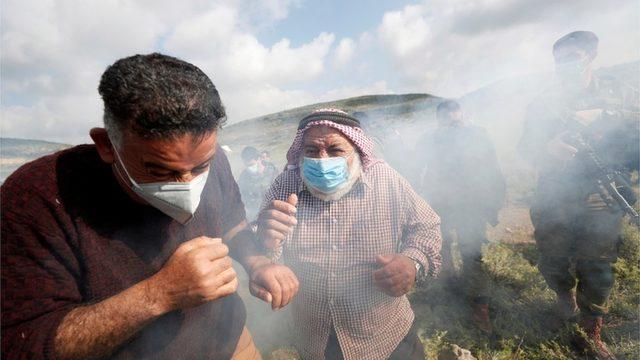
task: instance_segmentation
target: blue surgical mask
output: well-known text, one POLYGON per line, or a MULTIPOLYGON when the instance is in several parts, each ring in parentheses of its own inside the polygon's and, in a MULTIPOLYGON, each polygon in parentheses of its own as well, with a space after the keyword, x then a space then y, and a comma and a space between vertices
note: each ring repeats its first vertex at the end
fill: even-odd
POLYGON ((348 180, 349 174, 347 163, 347 159, 343 157, 315 158, 303 157, 302 172, 307 184, 319 191, 326 194, 330 194, 340 189, 341 185, 345 184, 348 180))

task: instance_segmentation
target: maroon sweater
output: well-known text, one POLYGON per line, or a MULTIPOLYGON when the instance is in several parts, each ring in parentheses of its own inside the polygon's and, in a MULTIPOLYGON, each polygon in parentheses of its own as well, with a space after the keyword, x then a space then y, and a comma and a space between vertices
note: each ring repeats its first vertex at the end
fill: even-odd
MULTIPOLYGON (((92 303, 114 295, 157 272, 180 243, 199 236, 220 237, 245 219, 244 208, 227 159, 220 149, 215 156, 201 202, 193 220, 183 226, 152 207, 137 204, 122 190, 109 166, 101 161, 94 146, 82 145, 41 158, 23 166, 8 178, 1 188, 2 338, 2 357, 9 359, 37 359, 54 357, 53 342, 56 330, 63 317, 75 307, 92 303)), ((114 353, 113 358, 124 359, 227 359, 232 355, 245 322, 245 308, 238 294, 230 296, 189 310, 173 312, 159 318, 144 328, 137 336, 114 353)))

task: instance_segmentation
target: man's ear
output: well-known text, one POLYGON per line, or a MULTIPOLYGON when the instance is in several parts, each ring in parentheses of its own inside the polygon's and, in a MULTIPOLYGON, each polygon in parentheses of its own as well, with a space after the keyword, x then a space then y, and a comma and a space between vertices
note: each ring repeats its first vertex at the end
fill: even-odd
POLYGON ((108 164, 113 164, 115 160, 114 148, 108 136, 106 129, 102 128, 92 128, 90 131, 90 136, 95 144, 99 155, 104 162, 108 164))

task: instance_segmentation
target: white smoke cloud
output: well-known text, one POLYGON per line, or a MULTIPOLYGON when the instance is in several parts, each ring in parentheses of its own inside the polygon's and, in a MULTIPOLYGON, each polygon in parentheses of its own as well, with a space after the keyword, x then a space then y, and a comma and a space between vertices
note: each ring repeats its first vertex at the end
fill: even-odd
POLYGON ((439 95, 458 96, 501 78, 552 69, 551 46, 557 38, 573 30, 592 30, 601 38, 600 55, 595 65, 604 66, 635 60, 640 56, 638 28, 639 20, 638 2, 619 0, 605 2, 592 0, 573 2, 512 0, 501 1, 489 0, 435 0, 385 13, 378 29, 378 38, 399 77, 400 91, 429 91, 439 95))
POLYGON ((338 69, 343 68, 352 60, 356 52, 356 43, 350 38, 343 38, 335 49, 333 55, 332 62, 333 60, 333 66, 338 69))
POLYGON ((87 141, 88 128, 101 125, 101 105, 97 91, 99 77, 107 66, 119 58, 137 53, 164 52, 183 58, 203 68, 219 88, 231 122, 310 103, 375 92, 427 92, 442 96, 458 96, 503 77, 552 69, 550 47, 554 40, 574 29, 591 29, 601 37, 601 47, 597 66, 611 65, 640 58, 638 4, 630 0, 564 2, 512 0, 435 0, 403 7, 380 16, 380 23, 349 37, 321 31, 305 42, 295 45, 284 36, 273 44, 262 43, 258 34, 288 16, 293 9, 304 4, 299 0, 194 0, 179 2, 167 0, 88 0, 80 2, 69 0, 2 0, 1 64, 2 68, 2 101, 0 135, 43 139, 75 143, 87 141))
POLYGON ((73 143, 88 141, 88 128, 101 125, 101 104, 97 90, 100 76, 106 67, 118 58, 138 53, 148 53, 159 50, 185 59, 203 68, 221 91, 231 121, 236 121, 313 99, 310 95, 295 89, 295 84, 315 78, 326 70, 326 58, 334 42, 334 34, 321 33, 309 42, 295 47, 285 38, 269 47, 261 43, 253 32, 257 28, 286 17, 290 8, 300 3, 290 0, 248 1, 192 1, 188 2, 95 0, 79 2, 67 0, 46 1, 24 0, 2 1, 2 121, 0 131, 2 136, 34 138, 73 143))

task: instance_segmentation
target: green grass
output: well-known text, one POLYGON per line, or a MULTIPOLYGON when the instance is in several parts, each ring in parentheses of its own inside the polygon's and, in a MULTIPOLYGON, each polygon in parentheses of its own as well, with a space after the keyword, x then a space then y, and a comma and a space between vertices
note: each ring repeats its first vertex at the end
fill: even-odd
MULTIPOLYGON (((579 358, 570 345, 571 336, 577 329, 573 324, 557 331, 549 331, 548 322, 551 318, 555 295, 546 285, 535 265, 537 254, 534 243, 528 242, 509 244, 494 242, 484 248, 486 270, 491 276, 492 303, 491 314, 495 334, 490 338, 474 329, 470 323, 468 305, 455 284, 443 284, 437 281, 419 288, 410 295, 427 352, 427 359, 436 359, 439 352, 454 343, 471 351, 478 359, 572 359, 579 358)), ((610 312, 606 317, 605 339, 619 359, 640 359, 639 322, 638 307, 640 303, 640 270, 638 266, 640 236, 630 223, 624 227, 624 241, 620 253, 620 258, 615 265, 616 281, 610 300, 610 312)))

